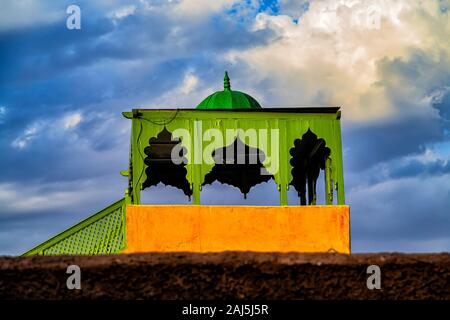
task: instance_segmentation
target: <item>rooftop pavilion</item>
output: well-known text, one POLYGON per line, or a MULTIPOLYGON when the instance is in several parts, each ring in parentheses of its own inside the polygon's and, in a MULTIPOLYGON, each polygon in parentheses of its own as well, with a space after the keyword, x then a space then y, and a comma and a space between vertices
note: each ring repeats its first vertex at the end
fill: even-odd
MULTIPOLYGON (((329 252, 350 253, 350 210, 345 204, 340 118, 341 113, 338 107, 315 107, 263 108, 257 100, 248 94, 232 89, 229 74, 225 72, 223 89, 208 96, 194 109, 133 109, 122 114, 131 121, 129 167, 120 173, 128 179, 124 197, 63 232, 28 251, 23 255, 100 254, 150 252, 210 252, 233 251, 282 252, 329 252), (279 199, 279 206, 237 205, 202 205, 202 188, 215 182, 237 188, 245 199, 255 185, 274 181, 279 199), (141 192, 158 185, 173 186, 166 192, 181 192, 191 201, 187 205, 141 203, 141 192), (295 205, 288 205, 288 189, 293 189, 298 198, 295 205), (324 199, 318 199, 318 178, 323 177, 324 199)), ((228 197, 225 190, 220 197, 228 197)))

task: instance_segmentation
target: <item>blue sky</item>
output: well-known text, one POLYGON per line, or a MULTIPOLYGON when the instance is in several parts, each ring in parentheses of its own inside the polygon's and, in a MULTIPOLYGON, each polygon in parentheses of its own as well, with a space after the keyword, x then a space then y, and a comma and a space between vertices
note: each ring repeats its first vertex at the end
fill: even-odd
MULTIPOLYGON (((352 207, 352 248, 355 252, 374 251, 450 251, 450 36, 449 0, 402 1, 366 0, 269 1, 197 0, 175 1, 164 0, 116 1, 4 1, 0 3, 0 247, 0 254, 17 255, 122 196, 127 182, 118 172, 127 167, 130 122, 122 118, 121 112, 136 107, 192 108, 210 93, 221 88, 223 71, 229 70, 233 88, 252 94, 263 106, 328 105, 342 107, 344 156, 347 203, 352 207), (75 3, 81 7, 81 30, 67 30, 66 25, 66 7, 75 3)), ((249 196, 249 204, 276 203, 275 185, 260 185, 249 196)), ((147 193, 147 201, 185 201, 183 196, 159 187, 147 193)), ((207 192, 210 203, 221 203, 222 187, 214 185, 207 192)), ((227 188, 228 201, 242 203, 241 195, 227 188)))

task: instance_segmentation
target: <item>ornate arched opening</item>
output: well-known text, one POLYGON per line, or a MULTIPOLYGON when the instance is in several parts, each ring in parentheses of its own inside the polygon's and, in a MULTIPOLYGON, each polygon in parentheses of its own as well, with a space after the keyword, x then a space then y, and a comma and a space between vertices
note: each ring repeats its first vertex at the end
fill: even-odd
POLYGON ((294 141, 294 147, 290 149, 290 154, 292 157, 290 161, 292 168, 291 172, 292 178, 290 185, 294 186, 300 200, 300 205, 314 205, 317 201, 317 194, 316 190, 317 182, 321 170, 325 170, 327 166, 327 161, 331 161, 329 157, 331 152, 330 148, 326 147, 326 143, 324 139, 319 138, 309 129, 301 138, 294 141))
POLYGON ((144 149, 145 157, 144 162, 147 167, 145 171, 147 178, 143 184, 142 189, 156 186, 161 183, 167 186, 171 186, 181 190, 190 198, 192 194, 192 190, 189 182, 186 177, 187 173, 186 162, 183 156, 185 153, 185 148, 180 146, 181 142, 181 139, 172 139, 172 134, 165 127, 156 137, 152 137, 149 141, 149 145, 144 149), (182 160, 174 162, 172 158, 172 152, 176 146, 179 151, 178 157, 182 160))
POLYGON ((212 152, 212 157, 215 164, 211 171, 205 175, 203 186, 211 184, 215 181, 238 188, 245 199, 251 188, 261 183, 267 182, 274 177, 266 171, 263 164, 265 157, 264 153, 257 148, 253 148, 245 144, 237 137, 233 143, 225 147, 219 148, 212 152))

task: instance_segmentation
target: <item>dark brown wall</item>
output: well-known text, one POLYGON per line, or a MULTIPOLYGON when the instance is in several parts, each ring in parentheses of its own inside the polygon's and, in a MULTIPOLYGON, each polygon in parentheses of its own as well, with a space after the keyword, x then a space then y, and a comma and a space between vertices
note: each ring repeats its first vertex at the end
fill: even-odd
POLYGON ((229 252, 214 254, 196 254, 182 253, 119 255, 90 257, 0 257, 0 299, 76 299, 80 298, 97 299, 279 299, 450 299, 450 254, 427 254, 422 255, 400 254, 355 254, 350 256, 329 254, 276 254, 240 253, 229 252), (81 290, 68 290, 66 286, 67 276, 66 269, 69 264, 78 264, 81 269, 81 290), (366 284, 368 266, 373 264, 380 265, 382 290, 368 290, 366 284))

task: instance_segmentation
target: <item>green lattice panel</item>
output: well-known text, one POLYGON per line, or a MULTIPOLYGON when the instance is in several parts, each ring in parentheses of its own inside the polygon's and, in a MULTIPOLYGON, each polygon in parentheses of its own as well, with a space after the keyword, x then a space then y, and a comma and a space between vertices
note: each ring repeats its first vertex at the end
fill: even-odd
POLYGON ((59 255, 63 254, 74 255, 84 255, 107 254, 119 253, 125 247, 124 226, 124 212, 123 208, 124 200, 122 199, 85 220, 38 246, 23 255, 31 255, 35 254, 44 255, 59 255))

